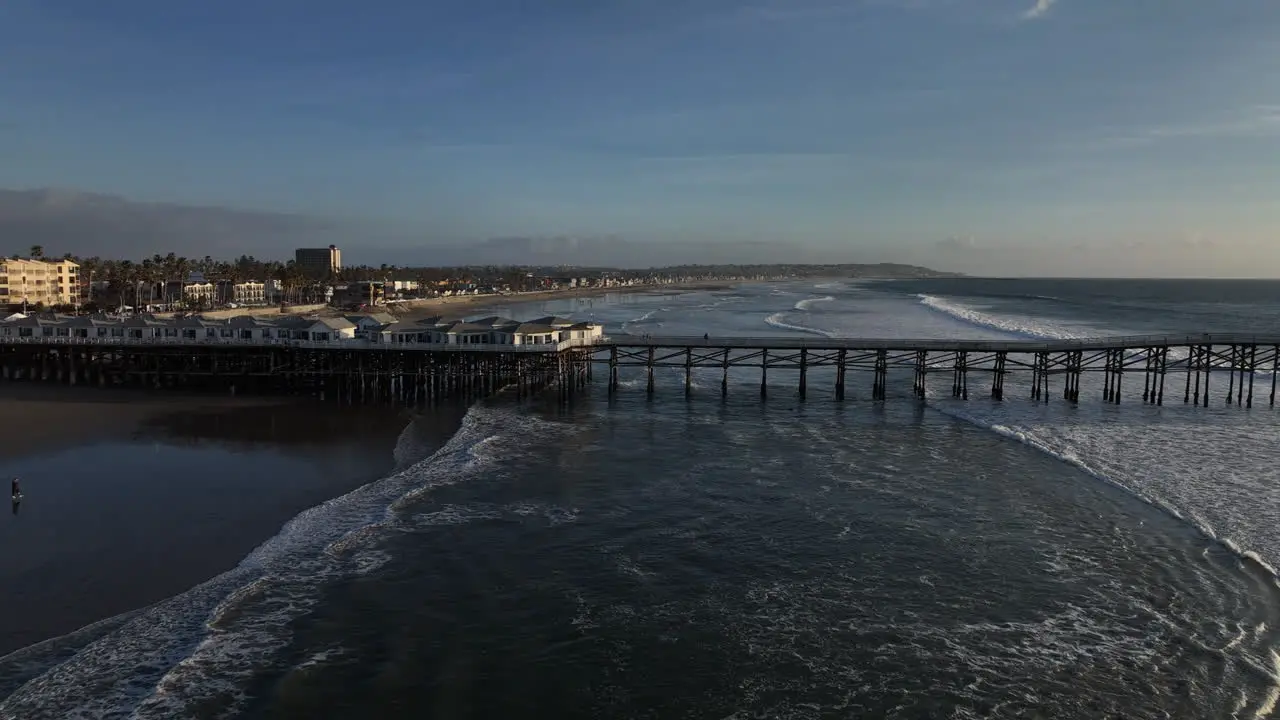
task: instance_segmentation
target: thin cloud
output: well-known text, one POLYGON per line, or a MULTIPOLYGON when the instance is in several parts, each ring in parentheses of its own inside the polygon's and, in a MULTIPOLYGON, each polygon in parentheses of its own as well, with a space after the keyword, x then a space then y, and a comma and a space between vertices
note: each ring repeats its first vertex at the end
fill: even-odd
POLYGON ((1057 2, 1057 0, 1037 0, 1034 6, 1025 11, 1022 15, 1023 20, 1034 20, 1039 19, 1045 16, 1057 2))
POLYGON ((1280 136, 1280 106, 1270 105, 1259 105, 1231 116, 1217 118, 1195 123, 1158 125, 1103 139, 1094 144, 1100 149, 1109 149, 1139 146, 1170 140, 1203 138, 1239 138, 1280 136))

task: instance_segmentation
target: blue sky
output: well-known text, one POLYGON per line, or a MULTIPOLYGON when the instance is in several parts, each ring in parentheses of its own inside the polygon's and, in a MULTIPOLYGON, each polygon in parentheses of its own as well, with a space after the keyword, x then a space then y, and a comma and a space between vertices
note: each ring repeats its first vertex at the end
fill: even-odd
POLYGON ((149 200, 209 204, 356 218, 431 237, 459 239, 512 235, 618 235, 637 241, 764 241, 781 238, 834 253, 910 247, 950 252, 1038 252, 1047 248, 1231 247, 1243 252, 1270 252, 1280 220, 1280 7, 1275 0, 592 0, 386 0, 380 3, 330 0, 5 0, 0 12, 0 187, 71 187, 149 200))

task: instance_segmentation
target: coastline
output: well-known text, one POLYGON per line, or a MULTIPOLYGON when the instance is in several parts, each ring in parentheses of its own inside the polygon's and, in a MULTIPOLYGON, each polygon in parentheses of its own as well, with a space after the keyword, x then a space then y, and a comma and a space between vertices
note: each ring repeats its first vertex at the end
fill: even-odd
POLYGON ((446 297, 409 301, 388 306, 394 314, 406 319, 414 319, 439 314, 469 315, 474 311, 494 307, 540 303, 567 299, 601 297, 613 295, 666 294, 679 294, 696 291, 727 290, 737 286, 740 281, 699 281, 695 282, 662 285, 650 285, 611 287, 598 287, 502 294, 446 297))
POLYGON ((382 407, 350 407, 308 399, 206 397, 125 390, 0 383, 0 419, 7 421, 7 441, 0 446, 0 473, 21 478, 24 499, 0 524, 0 539, 10 551, 0 557, 0 655, 77 630, 92 623, 173 597, 235 566, 301 512, 367 484, 431 453, 456 432, 465 409, 451 408, 416 416, 382 407))

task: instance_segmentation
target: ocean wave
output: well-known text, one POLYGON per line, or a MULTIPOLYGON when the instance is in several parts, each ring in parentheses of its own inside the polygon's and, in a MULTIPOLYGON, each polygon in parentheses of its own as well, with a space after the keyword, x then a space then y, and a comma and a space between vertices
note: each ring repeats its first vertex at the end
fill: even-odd
POLYGON ((834 333, 829 331, 798 324, 791 322, 786 313, 779 312, 768 315, 764 321, 769 325, 781 329, 790 330, 830 338, 834 338, 838 336, 834 333))
POLYGON ((220 707, 220 717, 231 717, 242 707, 251 678, 272 664, 291 639, 290 625, 317 604, 323 587, 339 578, 370 573, 394 559, 379 546, 386 537, 412 527, 414 518, 399 511, 415 507, 435 488, 465 480, 510 455, 522 436, 529 444, 549 431, 542 426, 532 436, 525 431, 538 422, 501 407, 480 405, 470 408, 456 434, 433 455, 405 469, 300 513, 233 569, 173 598, 0 658, 0 676, 18 685, 0 705, 0 717, 96 718, 101 717, 165 718, 189 716, 191 707, 220 707))
POLYGON ((1076 331, 1071 331, 1029 318, 1019 318, 993 315, 942 297, 920 294, 918 297, 921 304, 933 310, 975 327, 988 330, 992 330, 1026 339, 1061 340, 1077 339, 1086 335, 1076 331))
MULTIPOLYGON (((996 314, 980 310, 950 299, 923 294, 918 294, 920 303, 934 311, 981 329, 998 331, 1022 339, 1045 340, 1074 340, 1111 335, 1141 335, 1144 333, 1128 330, 1109 330, 1087 327, 1067 328, 1030 317, 996 314)), ((1170 348, 1168 358, 1169 366, 1186 365, 1191 353, 1185 348, 1170 348)), ((1230 362, 1216 357, 1211 363, 1213 368, 1230 368, 1230 362)), ((1145 352, 1140 350, 1125 353, 1127 358, 1140 358, 1145 356, 1145 352)), ((1271 368, 1258 368, 1253 372, 1257 376, 1270 376, 1271 368)))
POLYGON ((814 304, 834 301, 836 299, 832 296, 823 296, 825 297, 811 298, 799 301, 794 305, 794 309, 800 311, 808 311, 814 304))

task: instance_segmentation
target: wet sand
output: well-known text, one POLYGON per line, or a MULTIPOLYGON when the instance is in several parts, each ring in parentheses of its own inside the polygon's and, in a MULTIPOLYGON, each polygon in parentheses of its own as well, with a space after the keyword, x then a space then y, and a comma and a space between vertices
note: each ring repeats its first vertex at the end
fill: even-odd
POLYGON ((305 400, 202 397, 37 385, 0 384, 0 478, 21 477, 24 498, 0 524, 0 654, 75 630, 87 624, 165 599, 235 566, 299 512, 388 474, 397 466, 395 450, 399 442, 403 464, 425 457, 456 431, 463 409, 450 408, 416 418, 403 410, 384 407, 350 407, 305 400))

